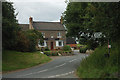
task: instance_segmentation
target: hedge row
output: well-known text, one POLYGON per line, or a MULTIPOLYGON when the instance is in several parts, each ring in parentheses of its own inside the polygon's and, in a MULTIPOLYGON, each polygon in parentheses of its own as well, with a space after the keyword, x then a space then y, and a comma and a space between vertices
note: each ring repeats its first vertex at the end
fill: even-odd
POLYGON ((44 51, 44 55, 45 54, 48 56, 59 56, 59 54, 64 55, 71 55, 72 53, 72 51, 44 51))
POLYGON ((81 47, 79 51, 81 53, 86 53, 87 49, 88 49, 87 46, 83 46, 85 47, 81 47))

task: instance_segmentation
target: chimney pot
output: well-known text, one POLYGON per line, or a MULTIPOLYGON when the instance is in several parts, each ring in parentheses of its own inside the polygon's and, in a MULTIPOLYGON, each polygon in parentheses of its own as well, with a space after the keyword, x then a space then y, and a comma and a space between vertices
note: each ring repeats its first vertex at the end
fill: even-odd
POLYGON ((33 24, 32 26, 33 20, 33 18, 31 16, 29 19, 29 29, 33 29, 33 24))
POLYGON ((63 17, 61 15, 60 23, 63 24, 63 17))

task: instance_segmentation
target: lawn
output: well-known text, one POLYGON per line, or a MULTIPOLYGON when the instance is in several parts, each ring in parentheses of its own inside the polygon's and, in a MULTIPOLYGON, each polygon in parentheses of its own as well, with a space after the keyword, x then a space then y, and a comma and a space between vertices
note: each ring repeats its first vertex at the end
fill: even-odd
POLYGON ((51 58, 49 58, 49 57, 45 55, 40 53, 41 52, 30 52, 32 53, 28 52, 22 52, 10 51, 6 50, 8 51, 3 51, 2 58, 2 69, 3 73, 5 71, 13 71, 14 70, 27 68, 40 64, 45 63, 51 60, 51 58))

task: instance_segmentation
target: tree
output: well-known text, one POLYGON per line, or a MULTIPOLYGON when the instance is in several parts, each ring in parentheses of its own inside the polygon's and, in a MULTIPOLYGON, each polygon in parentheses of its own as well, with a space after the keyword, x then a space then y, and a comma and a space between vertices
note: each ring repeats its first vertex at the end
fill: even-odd
MULTIPOLYGON (((63 16, 64 22, 65 25, 68 30, 68 35, 70 36, 74 36, 80 38, 82 33, 87 34, 85 35, 89 34, 89 36, 88 40, 92 39, 93 40, 97 40, 91 38, 95 38, 93 33, 100 32, 104 35, 106 36, 104 38, 110 39, 112 40, 116 40, 120 38, 118 37, 120 33, 120 26, 119 28, 120 23, 119 20, 120 16, 119 18, 120 10, 120 2, 112 3, 108 2, 110 3, 94 3, 96 2, 90 3, 82 3, 84 2, 80 3, 80 2, 78 3, 72 2, 68 4, 66 11, 65 11, 63 16)), ((98 40, 99 42, 101 41, 99 40, 98 40)), ((103 39, 105 40, 107 39, 103 39)))
POLYGON ((119 15, 120 13, 120 2, 112 3, 108 2, 110 3, 91 3, 88 8, 88 12, 90 15, 90 13, 92 14, 92 18, 90 18, 91 25, 90 27, 90 24, 87 24, 88 28, 94 30, 94 32, 98 32, 98 31, 103 33, 104 35, 105 33, 106 38, 108 38, 112 40, 114 40, 118 39, 118 37, 120 33, 120 31, 119 33, 120 29, 118 25, 120 25, 119 19, 120 19, 119 15))
POLYGON ((64 23, 68 31, 68 34, 66 35, 70 36, 74 36, 79 38, 80 37, 80 33, 81 35, 84 30, 83 21, 84 23, 84 17, 83 17, 86 12, 85 9, 87 8, 88 4, 89 3, 69 3, 66 10, 63 14, 64 23))
POLYGON ((29 48, 27 50, 31 52, 36 51, 36 48, 40 40, 41 44, 43 41, 43 37, 41 33, 42 32, 40 32, 36 30, 28 30, 24 32, 24 34, 27 39, 25 40, 28 40, 28 45, 27 43, 28 47, 25 48, 29 48))
POLYGON ((14 9, 12 4, 14 3, 8 2, 3 2, 2 5, 2 43, 3 41, 2 45, 3 49, 15 50, 14 49, 17 42, 17 35, 20 29, 17 25, 18 23, 16 19, 15 11, 14 10, 16 9, 14 9))

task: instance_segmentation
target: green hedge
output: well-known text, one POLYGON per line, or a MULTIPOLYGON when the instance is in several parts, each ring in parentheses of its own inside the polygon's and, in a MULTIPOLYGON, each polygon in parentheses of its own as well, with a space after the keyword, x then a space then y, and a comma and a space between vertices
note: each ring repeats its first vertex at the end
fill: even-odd
POLYGON ((63 51, 70 51, 71 49, 72 48, 68 45, 66 45, 63 47, 63 51))
POLYGON ((45 54, 48 56, 58 56, 58 52, 54 51, 44 51, 44 55, 45 54))
POLYGON ((86 53, 87 49, 87 46, 83 46, 85 47, 81 47, 79 51, 81 53, 86 53))

